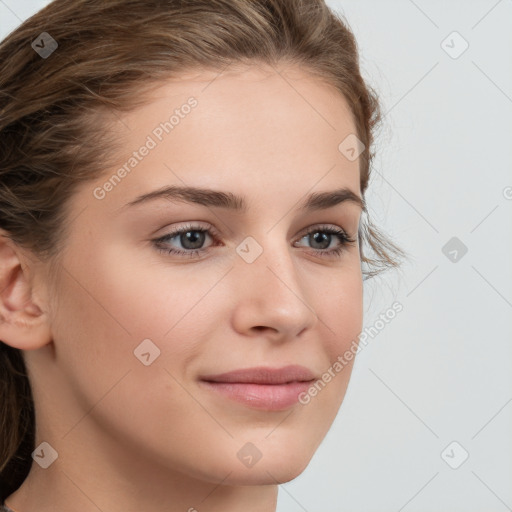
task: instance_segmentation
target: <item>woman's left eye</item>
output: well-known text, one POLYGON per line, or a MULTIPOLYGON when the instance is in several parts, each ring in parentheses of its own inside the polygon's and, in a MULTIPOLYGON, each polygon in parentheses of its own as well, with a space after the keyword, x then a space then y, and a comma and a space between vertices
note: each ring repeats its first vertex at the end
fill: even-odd
MULTIPOLYGON (((207 236, 215 240, 215 235, 211 230, 198 226, 188 225, 163 236, 153 241, 157 249, 168 254, 181 255, 194 258, 209 250, 202 247, 207 236), (178 248, 168 245, 173 240, 180 243, 183 249, 178 248)), ((313 245, 321 245, 319 249, 313 247, 315 253, 321 256, 340 256, 347 246, 355 244, 357 240, 348 236, 346 232, 337 227, 322 226, 318 226, 309 230, 300 237, 299 241, 306 239, 310 241, 313 245), (333 248, 328 249, 332 242, 337 239, 339 244, 333 248)))

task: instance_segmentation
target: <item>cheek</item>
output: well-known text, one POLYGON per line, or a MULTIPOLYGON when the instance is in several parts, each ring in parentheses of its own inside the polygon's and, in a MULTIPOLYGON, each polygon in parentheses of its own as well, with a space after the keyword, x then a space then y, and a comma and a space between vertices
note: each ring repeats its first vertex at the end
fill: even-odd
MULTIPOLYGON (((215 311, 221 308, 222 297, 214 287, 226 271, 216 268, 206 273, 194 271, 192 265, 173 268, 157 261, 125 256, 127 252, 120 249, 114 244, 95 251, 83 251, 68 259, 58 292, 58 308, 54 324, 54 337, 61 355, 65 360, 62 366, 72 380, 80 378, 95 396, 107 389, 115 376, 122 376, 121 369, 145 367, 138 357, 149 350, 151 360, 178 373, 197 352, 200 341, 218 319, 215 311), (93 382, 86 380, 92 369, 96 376, 93 382)), ((91 246, 101 247, 99 242, 91 246)))
POLYGON ((347 388, 357 351, 358 339, 362 329, 363 319, 363 301, 362 280, 361 273, 347 270, 330 289, 330 293, 322 295, 322 301, 317 312, 326 325, 324 330, 328 334, 324 340, 324 349, 329 359, 329 363, 321 377, 321 382, 316 387, 320 400, 325 408, 324 413, 333 418, 342 402, 347 388))
MULTIPOLYGON (((104 430, 128 436, 133 444, 145 443, 136 437, 143 431, 152 439, 167 439, 163 432, 169 433, 176 418, 181 416, 184 410, 188 411, 187 421, 200 423, 205 413, 198 407, 191 409, 194 404, 190 396, 178 383, 183 381, 183 371, 197 349, 193 339, 200 338, 200 322, 193 323, 186 315, 214 283, 214 275, 211 282, 198 283, 196 288, 189 278, 167 283, 161 279, 162 272, 126 260, 112 259, 107 252, 104 256, 83 254, 81 258, 69 259, 58 287, 52 326, 58 367, 66 384, 61 399, 67 403, 76 403, 76 410, 67 409, 69 428, 83 417, 85 411, 90 411, 87 418, 98 422, 104 430), (151 365, 143 365, 144 354, 138 350, 138 357, 134 352, 147 338, 155 344, 146 345, 145 351, 150 353, 151 365), (161 353, 154 359, 155 345, 161 353), (160 421, 148 424, 148 417, 160 421)), ((187 435, 185 430, 177 433, 183 443, 187 435)))
POLYGON ((336 277, 330 279, 328 291, 318 296, 319 301, 317 312, 319 317, 325 325, 323 326, 330 335, 326 341, 326 349, 332 361, 344 353, 354 340, 357 340, 362 329, 363 319, 363 298, 362 277, 358 268, 348 267, 336 277))
POLYGON ((206 275, 193 271, 192 266, 171 267, 153 255, 148 257, 150 249, 138 250, 123 244, 102 244, 99 239, 94 245, 99 250, 81 253, 77 259, 72 259, 67 265, 74 279, 69 279, 65 291, 74 303, 74 308, 89 316, 88 321, 104 325, 110 332, 114 331, 134 343, 147 338, 162 338, 184 319, 201 297, 205 295, 220 277, 222 273, 213 271, 206 275))

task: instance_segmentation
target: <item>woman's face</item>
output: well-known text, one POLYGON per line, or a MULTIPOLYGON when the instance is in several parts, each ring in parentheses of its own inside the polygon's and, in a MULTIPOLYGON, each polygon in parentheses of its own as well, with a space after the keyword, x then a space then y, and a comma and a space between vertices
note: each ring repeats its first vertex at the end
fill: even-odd
POLYGON ((361 198, 358 161, 344 156, 338 145, 356 131, 347 103, 339 92, 295 68, 252 67, 223 73, 207 72, 164 83, 153 95, 151 103, 118 119, 119 133, 125 149, 116 167, 106 170, 102 179, 81 185, 69 204, 70 234, 61 257, 60 277, 50 298, 52 340, 43 350, 24 353, 36 381, 40 436, 84 468, 112 465, 151 464, 202 480, 238 484, 276 483, 290 480, 303 471, 333 421, 345 394, 353 361, 332 367, 353 346, 362 327, 362 280, 358 242, 344 244, 335 230, 357 239, 361 208, 346 192, 361 198), (172 186, 174 194, 138 198, 172 186), (256 369, 252 372, 222 376, 229 372, 256 369), (345 188, 334 202, 331 194, 345 188))

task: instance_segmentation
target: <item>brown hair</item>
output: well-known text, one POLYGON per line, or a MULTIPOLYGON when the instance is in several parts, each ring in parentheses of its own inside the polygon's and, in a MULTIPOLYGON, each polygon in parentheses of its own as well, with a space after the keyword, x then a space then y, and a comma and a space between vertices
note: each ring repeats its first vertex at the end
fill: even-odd
MULTIPOLYGON (((366 147, 360 157, 360 184, 363 197, 369 181, 373 133, 380 119, 377 97, 361 77, 356 42, 345 21, 326 6, 323 0, 55 0, 8 35, 0 44, 0 226, 16 244, 29 250, 41 260, 56 264, 60 249, 65 242, 69 220, 65 208, 78 184, 99 177, 114 160, 113 155, 120 145, 108 128, 118 112, 128 112, 146 102, 145 94, 168 79, 192 68, 222 69, 232 63, 261 62, 271 64, 285 61, 297 64, 338 89, 346 98, 354 116, 358 137, 366 147), (54 53, 43 59, 32 45, 44 31, 59 43, 54 53)), ((22 352, 0 342, 0 499, 4 499, 21 485, 30 470, 35 428, 33 403, 22 352)), ((364 278, 373 277, 386 268, 399 267, 398 258, 406 254, 367 220, 359 226, 360 252, 364 278), (373 259, 364 254, 364 243, 374 254, 373 259)))

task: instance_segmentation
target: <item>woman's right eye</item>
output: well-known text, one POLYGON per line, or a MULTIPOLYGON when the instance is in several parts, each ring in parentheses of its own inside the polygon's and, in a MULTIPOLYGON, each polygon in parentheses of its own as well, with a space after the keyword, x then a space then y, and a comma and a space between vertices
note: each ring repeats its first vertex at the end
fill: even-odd
POLYGON ((184 255, 191 257, 198 256, 209 250, 202 247, 205 242, 206 236, 214 237, 210 230, 197 226, 185 226, 169 233, 159 238, 154 240, 157 249, 168 254, 184 255), (176 248, 168 244, 174 239, 180 243, 183 249, 176 248))

